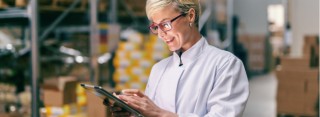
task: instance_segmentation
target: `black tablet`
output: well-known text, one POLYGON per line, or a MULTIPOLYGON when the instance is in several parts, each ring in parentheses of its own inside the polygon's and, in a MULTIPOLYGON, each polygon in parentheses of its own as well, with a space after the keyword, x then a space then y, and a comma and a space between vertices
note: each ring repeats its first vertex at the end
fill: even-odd
POLYGON ((108 97, 109 101, 112 101, 120 107, 121 107, 126 110, 130 112, 134 115, 138 117, 143 117, 140 112, 134 109, 118 98, 112 94, 102 88, 103 87, 91 85, 85 84, 81 84, 81 86, 90 92, 99 97, 103 99, 107 99, 108 97))

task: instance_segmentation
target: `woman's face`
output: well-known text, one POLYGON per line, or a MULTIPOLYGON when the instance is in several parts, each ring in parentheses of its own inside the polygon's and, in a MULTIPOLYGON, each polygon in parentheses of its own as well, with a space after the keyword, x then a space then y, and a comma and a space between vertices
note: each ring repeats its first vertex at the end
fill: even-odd
MULTIPOLYGON (((158 37, 162 39, 168 46, 170 51, 175 51, 181 48, 184 50, 186 50, 192 46, 192 43, 190 39, 191 27, 189 26, 190 20, 187 13, 187 15, 181 16, 179 17, 171 23, 171 30, 167 31, 164 31, 159 28, 158 27, 157 33, 158 31, 158 37)), ((166 7, 153 14, 153 16, 151 16, 152 23, 154 23, 156 25, 163 22, 169 21, 175 18, 180 15, 182 14, 176 10, 170 5, 166 7)))

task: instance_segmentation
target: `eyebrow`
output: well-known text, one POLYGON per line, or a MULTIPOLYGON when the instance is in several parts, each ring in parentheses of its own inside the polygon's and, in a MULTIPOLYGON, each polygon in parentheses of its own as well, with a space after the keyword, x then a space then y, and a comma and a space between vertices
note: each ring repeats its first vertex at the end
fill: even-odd
POLYGON ((161 22, 157 23, 156 23, 152 21, 153 22, 151 23, 158 24, 166 20, 169 20, 169 18, 165 18, 159 21, 161 22))

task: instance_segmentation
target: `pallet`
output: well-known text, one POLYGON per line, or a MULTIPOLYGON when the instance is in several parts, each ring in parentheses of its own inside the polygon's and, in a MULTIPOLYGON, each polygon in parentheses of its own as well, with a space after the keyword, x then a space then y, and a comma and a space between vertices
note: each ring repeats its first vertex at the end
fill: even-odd
POLYGON ((8 5, 7 2, 6 4, 4 0, 0 0, 0 9, 3 9, 8 7, 8 5))
POLYGON ((18 7, 26 7, 28 3, 27 0, 15 0, 15 6, 18 7))

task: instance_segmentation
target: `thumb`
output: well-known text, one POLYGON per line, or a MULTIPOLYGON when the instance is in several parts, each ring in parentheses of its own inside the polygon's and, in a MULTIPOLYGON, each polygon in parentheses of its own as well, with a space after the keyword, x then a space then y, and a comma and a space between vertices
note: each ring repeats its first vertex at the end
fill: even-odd
POLYGON ((121 93, 128 95, 132 95, 141 97, 145 96, 144 93, 143 94, 140 90, 136 89, 126 89, 121 91, 123 92, 121 93))

